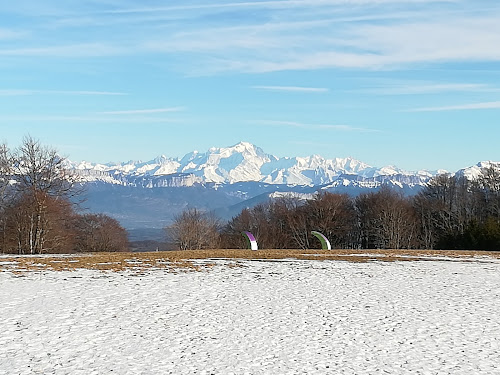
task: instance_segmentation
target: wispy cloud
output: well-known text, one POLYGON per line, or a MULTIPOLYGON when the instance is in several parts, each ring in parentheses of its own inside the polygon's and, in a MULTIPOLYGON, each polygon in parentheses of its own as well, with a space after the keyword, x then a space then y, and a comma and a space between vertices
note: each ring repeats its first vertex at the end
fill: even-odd
MULTIPOLYGON (((500 50, 496 46, 500 45, 500 24, 495 16, 474 15, 466 17, 461 14, 448 17, 412 18, 412 22, 393 20, 382 23, 369 21, 340 23, 320 21, 309 22, 305 19, 294 19, 298 22, 266 22, 238 27, 203 27, 199 29, 171 34, 167 38, 148 41, 143 47, 151 52, 188 54, 191 61, 197 61, 199 65, 185 64, 184 69, 191 69, 196 73, 216 74, 231 71, 262 73, 293 70, 312 70, 333 68, 382 69, 397 69, 418 64, 438 64, 454 62, 500 61, 500 50), (192 59, 192 54, 196 54, 201 59, 192 59)), ((450 86, 433 89, 454 89, 450 86)), ((423 90, 432 90, 429 86, 423 90)))
MULTIPOLYGON (((74 15, 83 14, 84 25, 79 25, 76 19, 59 27, 73 27, 70 42, 55 25, 59 34, 52 39, 56 41, 52 46, 49 38, 34 41, 30 45, 12 46, 0 48, 0 56, 25 57, 60 57, 75 58, 121 56, 173 57, 162 59, 185 73, 193 75, 210 75, 230 72, 261 73, 295 70, 311 70, 335 68, 378 69, 397 69, 418 64, 481 61, 500 61, 500 24, 494 11, 489 15, 456 11, 463 0, 282 0, 278 1, 221 1, 214 3, 198 2, 185 5, 134 7, 135 2, 110 2, 89 11, 87 7, 78 8, 74 15), (143 15, 162 16, 153 22, 144 22, 143 15), (88 33, 88 25, 94 22, 99 25, 96 32, 88 33), (403 18, 400 10, 411 4, 411 12, 407 10, 403 18), (256 15, 248 16, 248 9, 255 9, 256 15)), ((67 5, 64 16, 52 21, 54 25, 72 15, 67 5)))
MULTIPOLYGON (((346 0, 309 0, 306 2, 302 0, 284 0, 272 1, 221 2, 217 3, 200 3, 196 4, 172 6, 154 7, 128 8, 115 9, 103 11, 100 13, 110 13, 114 14, 127 13, 140 13, 163 12, 169 12, 179 10, 223 9, 232 8, 260 8, 269 9, 297 7, 303 8, 318 7, 325 7, 346 4, 346 0)), ((452 3, 459 0, 350 0, 348 4, 355 5, 368 5, 418 3, 452 3)))
POLYGON ((59 57, 76 58, 113 56, 125 54, 130 54, 130 48, 127 49, 125 46, 118 46, 111 44, 105 44, 98 42, 100 43, 89 43, 67 44, 37 47, 25 47, 5 49, 0 49, 0 56, 23 57, 59 57))
POLYGON ((69 95, 108 96, 114 96, 129 95, 126 93, 119 92, 97 91, 81 91, 49 90, 42 90, 20 89, 8 89, 4 90, 0 90, 0 96, 16 96, 39 95, 69 95))
POLYGON ((326 88, 305 87, 297 86, 252 86, 253 89, 268 91, 288 92, 292 92, 315 93, 322 93, 330 91, 326 88))
POLYGON ((378 130, 366 128, 355 127, 348 125, 341 124, 337 125, 329 124, 315 124, 290 121, 264 120, 252 122, 259 125, 278 126, 309 129, 324 130, 340 131, 345 132, 378 132, 378 130))
POLYGON ((144 109, 125 110, 113 111, 109 111, 101 112, 98 114, 107 115, 125 115, 148 114, 155 114, 159 113, 176 112, 183 111, 187 108, 183 107, 168 107, 170 108, 166 108, 144 109))
POLYGON ((22 37, 26 35, 28 33, 19 31, 9 29, 1 28, 0 29, 0 40, 6 40, 17 39, 22 37))
POLYGON ((0 120, 6 122, 15 122, 40 124, 41 122, 60 123, 65 126, 74 123, 85 123, 90 125, 98 123, 121 124, 126 124, 124 123, 142 125, 148 123, 152 124, 171 123, 177 123, 182 122, 182 120, 168 117, 136 116, 124 117, 116 117, 93 115, 58 115, 34 114, 32 115, 0 115, 0 120))
POLYGON ((450 92, 500 92, 500 88, 493 87, 487 84, 452 83, 431 83, 407 82, 406 83, 396 84, 389 84, 385 86, 355 90, 352 91, 370 94, 385 95, 411 95, 428 94, 450 92))
POLYGON ((495 109, 500 109, 500 101, 494 101, 492 102, 486 102, 465 104, 449 106, 430 107, 426 107, 413 109, 408 110, 407 112, 428 112, 449 111, 472 110, 495 109))

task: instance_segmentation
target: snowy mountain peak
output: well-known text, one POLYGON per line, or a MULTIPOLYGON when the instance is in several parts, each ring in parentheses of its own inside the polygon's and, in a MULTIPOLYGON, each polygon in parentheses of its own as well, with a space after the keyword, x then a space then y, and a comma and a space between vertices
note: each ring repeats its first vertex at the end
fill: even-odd
POLYGON ((313 186, 329 184, 341 176, 352 175, 362 178, 375 178, 380 176, 413 175, 423 178, 429 178, 436 173, 425 171, 411 173, 405 172, 394 166, 376 168, 351 157, 328 159, 316 154, 304 157, 277 157, 266 153, 260 148, 251 143, 243 141, 228 147, 212 147, 206 152, 193 151, 180 158, 172 158, 162 155, 146 163, 131 161, 126 163, 108 164, 94 164, 86 162, 73 163, 72 167, 86 175, 89 180, 96 179, 103 179, 105 175, 117 183, 147 178, 167 176, 189 176, 190 183, 230 183, 254 181, 272 184, 303 185, 313 186))
POLYGON ((153 160, 154 163, 159 164, 164 164, 169 162, 173 160, 164 155, 161 155, 159 156, 153 160))
POLYGON ((231 148, 233 148, 239 152, 241 152, 245 150, 255 150, 257 147, 251 143, 242 141, 240 141, 240 142, 230 147, 231 148))
POLYGON ((481 161, 475 165, 467 168, 462 169, 456 172, 455 175, 462 176, 470 180, 477 180, 482 174, 484 169, 487 169, 492 167, 496 168, 500 168, 500 162, 488 161, 481 161))
POLYGON ((218 153, 222 155, 230 155, 238 153, 245 155, 248 157, 253 156, 265 156, 264 151, 260 148, 248 142, 239 142, 239 143, 229 147, 217 148, 212 148, 208 151, 211 153, 218 153))
POLYGON ((263 164, 270 161, 270 157, 264 153, 261 149, 248 142, 241 142, 233 146, 220 148, 212 147, 205 153, 189 154, 181 159, 180 166, 182 173, 189 173, 201 178, 204 182, 231 183, 243 181, 260 181, 263 177, 260 172, 260 169, 263 164))

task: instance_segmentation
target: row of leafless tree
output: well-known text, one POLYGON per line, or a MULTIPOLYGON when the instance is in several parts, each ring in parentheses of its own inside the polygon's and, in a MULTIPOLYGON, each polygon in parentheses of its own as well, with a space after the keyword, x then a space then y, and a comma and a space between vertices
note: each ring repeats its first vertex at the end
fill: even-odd
POLYGON ((0 145, 0 252, 23 254, 62 253, 84 251, 124 251, 128 249, 128 241, 126 232, 117 221, 105 215, 85 214, 78 213, 73 198, 81 192, 81 186, 78 182, 78 176, 71 174, 65 166, 65 161, 54 149, 44 146, 38 141, 30 137, 25 137, 21 146, 11 151, 4 145, 0 145))
POLYGON ((172 226, 166 229, 170 237, 181 249, 228 248, 239 248, 247 246, 241 232, 248 231, 253 233, 261 248, 314 248, 320 246, 319 241, 310 234, 312 230, 321 231, 330 241, 334 248, 378 248, 389 249, 432 248, 500 250, 500 169, 492 167, 483 170, 480 178, 473 181, 460 176, 440 175, 432 179, 426 188, 414 197, 407 197, 385 186, 376 192, 362 194, 354 198, 344 194, 318 193, 310 200, 304 200, 294 197, 275 199, 242 212, 224 225, 214 216, 195 209, 188 210, 177 217, 172 226))

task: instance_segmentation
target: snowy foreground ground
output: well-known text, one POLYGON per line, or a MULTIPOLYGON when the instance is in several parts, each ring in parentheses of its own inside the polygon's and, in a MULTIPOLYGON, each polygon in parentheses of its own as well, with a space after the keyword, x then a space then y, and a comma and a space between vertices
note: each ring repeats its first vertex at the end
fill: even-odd
POLYGON ((0 272, 0 374, 328 374, 500 374, 500 261, 481 257, 471 262, 456 261, 377 262, 357 263, 334 261, 240 261, 241 267, 228 267, 235 262, 220 260, 210 271, 170 273, 165 270, 151 270, 141 276, 131 272, 70 271, 27 272, 22 276, 6 271, 0 272))

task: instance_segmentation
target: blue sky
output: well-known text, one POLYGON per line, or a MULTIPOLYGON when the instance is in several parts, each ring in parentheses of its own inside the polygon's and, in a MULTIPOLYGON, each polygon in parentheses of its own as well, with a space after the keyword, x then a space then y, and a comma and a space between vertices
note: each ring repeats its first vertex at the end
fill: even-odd
POLYGON ((213 146, 223 147, 247 140, 278 156, 303 156, 318 154, 328 158, 351 156, 374 166, 394 165, 409 170, 442 168, 452 171, 485 160, 500 160, 500 2, 487 0, 279 0, 261 1, 57 0, 20 0, 3 2, 0 11, 0 140, 15 148, 27 133, 72 159, 100 162, 154 159, 157 155, 180 156, 195 149, 204 151, 213 146))

